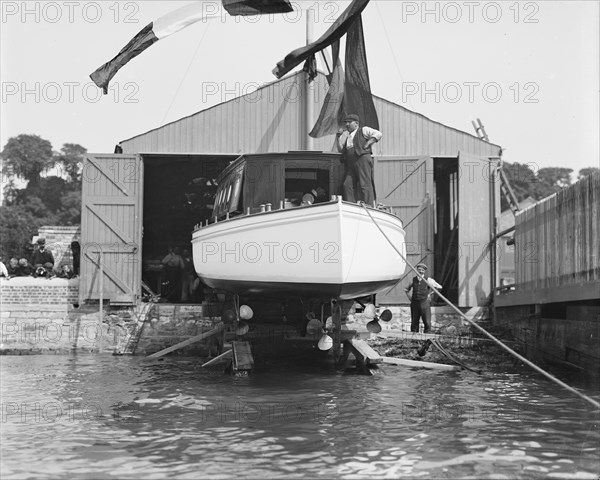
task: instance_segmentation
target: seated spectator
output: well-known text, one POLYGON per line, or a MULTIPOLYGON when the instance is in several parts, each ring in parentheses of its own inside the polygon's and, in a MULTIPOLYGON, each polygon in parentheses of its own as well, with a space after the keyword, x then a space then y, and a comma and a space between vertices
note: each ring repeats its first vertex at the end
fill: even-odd
POLYGON ((18 267, 18 272, 17 276, 23 277, 24 276, 36 276, 35 274, 36 270, 25 258, 21 258, 18 263, 19 269, 18 267))
POLYGON ((12 257, 9 261, 9 265, 7 267, 9 279, 11 277, 19 276, 19 271, 20 271, 18 258, 12 257))
POLYGON ((75 275, 73 270, 70 265, 65 264, 61 266, 61 271, 56 275, 60 278, 65 278, 70 279, 74 277, 75 275))
MULTIPOLYGON (((38 272, 41 266, 46 272, 46 276, 51 276, 54 265, 54 258, 52 252, 46 249, 45 240, 44 238, 39 238, 37 241, 38 248, 34 251, 30 260, 30 264, 34 267, 35 271, 38 272)), ((35 276, 41 276, 40 274, 35 276)))
POLYGON ((0 277, 9 277, 8 269, 2 261, 2 257, 0 255, 0 277))

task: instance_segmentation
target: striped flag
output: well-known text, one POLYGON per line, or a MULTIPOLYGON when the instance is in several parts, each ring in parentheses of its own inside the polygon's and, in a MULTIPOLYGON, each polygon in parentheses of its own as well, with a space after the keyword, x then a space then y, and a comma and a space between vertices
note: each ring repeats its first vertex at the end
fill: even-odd
MULTIPOLYGON (((90 77, 98 87, 103 89, 104 94, 107 94, 109 82, 121 67, 137 56, 157 41, 175 33, 197 22, 222 15, 221 9, 215 6, 215 1, 205 0, 196 2, 173 11, 148 24, 136 35, 130 41, 116 56, 93 72, 90 77)), ((223 0, 223 7, 231 16, 244 15, 252 15, 272 13, 285 13, 293 10, 288 0, 223 0)))

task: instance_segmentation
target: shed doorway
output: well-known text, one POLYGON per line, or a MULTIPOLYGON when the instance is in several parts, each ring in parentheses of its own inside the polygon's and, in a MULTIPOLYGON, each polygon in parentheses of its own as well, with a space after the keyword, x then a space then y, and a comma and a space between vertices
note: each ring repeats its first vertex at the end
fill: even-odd
POLYGON ((433 158, 434 172, 435 199, 434 236, 435 267, 431 276, 443 286, 443 294, 453 303, 458 302, 459 254, 459 171, 457 156, 448 158, 433 158))
MULTIPOLYGON (((203 155, 169 154, 144 154, 143 203, 142 265, 142 281, 155 294, 159 295, 170 303, 182 303, 181 285, 167 284, 167 279, 161 261, 169 252, 169 248, 176 248, 181 255, 187 250, 191 255, 191 236, 195 225, 206 221, 211 215, 217 186, 216 179, 219 175, 238 155, 207 154, 203 155)), ((183 303, 201 303, 203 287, 200 287, 193 296, 185 299, 183 303)))

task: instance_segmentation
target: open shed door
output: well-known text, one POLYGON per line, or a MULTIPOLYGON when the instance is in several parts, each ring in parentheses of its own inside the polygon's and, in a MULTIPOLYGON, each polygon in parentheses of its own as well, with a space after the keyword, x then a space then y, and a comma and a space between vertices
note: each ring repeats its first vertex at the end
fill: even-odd
MULTIPOLYGON (((392 207, 394 212, 401 218, 406 234, 405 240, 406 244, 407 261, 413 266, 420 262, 426 262, 431 273, 434 269, 433 240, 433 203, 435 196, 433 178, 433 161, 431 157, 422 156, 416 157, 386 157, 376 157, 375 174, 375 183, 378 202, 392 207)), ((397 284, 387 292, 377 296, 378 303, 386 304, 409 303, 404 290, 414 275, 413 271, 407 266, 403 276, 397 284)))
POLYGON ((459 178, 458 194, 459 202, 459 230, 458 307, 465 307, 481 306, 487 303, 491 290, 491 281, 490 244, 492 228, 492 203, 494 186, 491 179, 491 171, 495 164, 486 158, 481 158, 459 151, 459 162, 458 166, 459 178))
POLYGON ((142 203, 143 164, 140 156, 121 154, 88 154, 84 160, 82 180, 81 265, 80 292, 80 301, 104 299, 116 304, 134 304, 138 299, 141 288, 142 203))

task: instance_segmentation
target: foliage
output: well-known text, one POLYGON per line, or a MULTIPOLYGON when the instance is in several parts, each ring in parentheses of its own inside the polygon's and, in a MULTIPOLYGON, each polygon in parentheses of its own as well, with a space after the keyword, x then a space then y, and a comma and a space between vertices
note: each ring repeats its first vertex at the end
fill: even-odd
MULTIPOLYGON (((548 167, 539 169, 537 172, 528 164, 524 164, 503 162, 503 170, 517 199, 519 202, 529 197, 538 200, 545 198, 570 185, 572 179, 570 174, 574 171, 570 168, 558 167, 548 167)), ((599 169, 595 167, 590 167, 579 170, 578 179, 594 171, 599 169)), ((505 198, 501 197, 501 207, 503 211, 508 208, 508 204, 505 198)))
POLYGON ((79 225, 81 217, 81 173, 83 158, 87 150, 78 144, 65 143, 60 151, 53 153, 51 143, 36 135, 20 135, 9 139, 2 152, 3 164, 3 173, 9 178, 4 190, 4 203, 0 208, 0 231, 2 235, 0 243, 0 251, 5 259, 11 256, 28 256, 32 236, 36 234, 43 225, 79 225), (53 165, 58 167, 57 175, 44 175, 53 165), (28 182, 24 188, 18 188, 17 177, 28 182))
POLYGON ((557 191, 570 185, 571 183, 571 174, 573 169, 561 167, 547 167, 539 170, 537 174, 538 180, 547 188, 557 191))
POLYGON ((15 175, 26 180, 31 184, 37 184, 41 177, 42 172, 52 167, 55 162, 51 143, 36 135, 21 134, 20 136, 10 138, 2 151, 3 164, 3 172, 6 176, 15 175))
POLYGON ((1 233, 0 252, 5 264, 10 257, 24 258, 30 258, 31 248, 30 242, 33 235, 37 234, 39 226, 44 225, 44 220, 36 217, 24 206, 16 206, 12 207, 4 206, 0 206, 0 227, 1 233))
POLYGON ((77 182, 81 181, 82 160, 87 150, 83 147, 77 144, 65 143, 63 146, 60 153, 56 155, 56 161, 62 165, 66 178, 67 182, 77 182))
POLYGON ((588 167, 586 168, 580 169, 578 173, 578 180, 581 180, 583 177, 588 176, 594 172, 599 172, 600 168, 596 167, 588 167))

